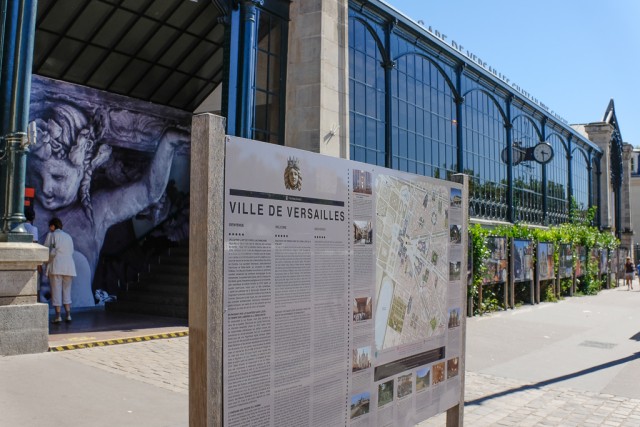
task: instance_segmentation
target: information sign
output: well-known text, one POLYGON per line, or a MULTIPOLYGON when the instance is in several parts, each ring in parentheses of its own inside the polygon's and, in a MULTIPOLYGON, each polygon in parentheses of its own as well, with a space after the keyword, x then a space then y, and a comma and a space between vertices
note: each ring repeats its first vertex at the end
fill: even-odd
POLYGON ((224 424, 228 426, 264 425, 273 426, 410 426, 459 404, 461 393, 465 284, 464 264, 466 253, 467 218, 461 185, 298 150, 230 137, 226 145, 225 177, 223 351, 224 424))

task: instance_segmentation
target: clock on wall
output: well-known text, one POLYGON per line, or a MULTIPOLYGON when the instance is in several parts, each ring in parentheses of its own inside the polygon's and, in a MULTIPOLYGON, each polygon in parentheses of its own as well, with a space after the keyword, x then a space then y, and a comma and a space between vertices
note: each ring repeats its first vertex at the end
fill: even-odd
MULTIPOLYGON (((512 147, 512 165, 516 166, 526 159, 525 156, 526 150, 518 144, 514 143, 512 147)), ((508 149, 504 148, 501 153, 501 157, 504 163, 508 163, 508 149)))
POLYGON ((554 155, 554 151, 551 145, 545 142, 539 142, 533 149, 533 157, 535 161, 541 164, 545 164, 552 160, 554 155))

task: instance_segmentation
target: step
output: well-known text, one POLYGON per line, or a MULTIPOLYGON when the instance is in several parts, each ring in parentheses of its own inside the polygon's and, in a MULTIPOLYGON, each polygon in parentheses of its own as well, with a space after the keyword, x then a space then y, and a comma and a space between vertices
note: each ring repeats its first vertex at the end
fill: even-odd
POLYGON ((188 295, 189 287, 188 289, 188 284, 180 283, 177 284, 173 283, 142 282, 141 282, 131 283, 128 288, 129 292, 135 291, 156 293, 164 293, 180 295, 188 295))
POLYGON ((129 291, 129 292, 118 293, 118 302, 125 302, 144 303, 158 305, 170 305, 188 307, 188 301, 189 299, 188 294, 160 293, 151 291, 129 291))
POLYGON ((170 264, 151 264, 149 267, 149 272, 151 273, 172 274, 188 276, 189 272, 189 268, 188 265, 170 264))
POLYGON ((187 246, 179 246, 175 247, 172 247, 168 249, 168 255, 172 257, 176 256, 180 257, 187 257, 188 259, 189 251, 189 247, 187 246))
POLYGON ((122 301, 116 302, 109 302, 105 304, 106 310, 114 312, 133 313, 169 317, 184 318, 184 319, 188 318, 188 308, 184 306, 166 305, 161 305, 145 303, 122 301))
POLYGON ((160 284, 167 284, 184 285, 188 286, 189 280, 188 274, 158 273, 153 272, 151 273, 140 273, 138 279, 139 283, 146 283, 151 284, 155 283, 160 284))
POLYGON ((166 265, 174 265, 187 266, 188 268, 189 262, 189 256, 176 256, 162 255, 158 257, 157 264, 166 265))

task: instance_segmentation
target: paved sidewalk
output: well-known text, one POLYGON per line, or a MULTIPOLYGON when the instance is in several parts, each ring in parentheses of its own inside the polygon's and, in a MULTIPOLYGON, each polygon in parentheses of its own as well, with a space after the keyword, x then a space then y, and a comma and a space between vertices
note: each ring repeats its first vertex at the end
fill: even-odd
MULTIPOLYGON (((569 298, 558 303, 524 307, 483 317, 468 319, 465 426, 640 426, 640 285, 636 282, 635 291, 629 292, 625 287, 601 292, 598 296, 569 298)), ((39 426, 79 425, 96 426, 188 426, 188 337, 61 352, 0 358, 0 425, 39 426)), ((422 423, 420 427, 445 425, 442 415, 422 423)))

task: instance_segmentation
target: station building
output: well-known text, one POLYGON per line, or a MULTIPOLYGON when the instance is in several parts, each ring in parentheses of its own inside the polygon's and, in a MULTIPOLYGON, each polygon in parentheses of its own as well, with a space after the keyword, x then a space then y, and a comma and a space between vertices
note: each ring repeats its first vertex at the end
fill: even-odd
MULTIPOLYGON (((142 250, 152 250, 163 237, 178 245, 188 234, 188 158, 194 155, 179 133, 188 131, 190 115, 207 112, 225 116, 228 134, 284 145, 442 179, 461 172, 470 175, 470 213, 472 221, 490 225, 513 223, 547 226, 567 222, 572 208, 582 211, 597 206, 597 225, 616 234, 627 249, 632 247, 630 192, 632 148, 623 142, 613 101, 603 107, 603 119, 572 125, 457 41, 410 18, 381 0, 137 0, 39 0, 33 21, 25 12, 26 34, 12 33, 5 24, 5 47, 35 35, 34 49, 19 58, 33 73, 29 121, 38 121, 42 138, 28 158, 26 184, 34 193, 27 201, 36 209, 38 228, 46 230, 46 222, 53 214, 87 225, 70 229, 79 249, 96 305, 122 290, 142 250), (69 200, 52 203, 43 161, 50 158, 82 165, 82 181, 72 185, 69 200), (164 141, 173 151, 164 164, 171 172, 155 183, 164 189, 136 204, 125 190, 142 181, 160 154, 164 141), (554 157, 535 160, 534 149, 538 146, 550 147, 554 157), (98 230, 96 218, 108 218, 111 228, 98 230), (114 204, 120 207, 127 214, 113 214, 114 204), (78 149, 81 134, 90 142, 78 149), (111 202, 98 204, 109 193, 111 202)), ((36 1, 16 1, 27 11, 36 1)))

